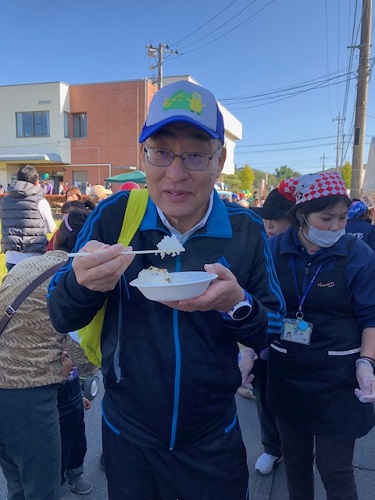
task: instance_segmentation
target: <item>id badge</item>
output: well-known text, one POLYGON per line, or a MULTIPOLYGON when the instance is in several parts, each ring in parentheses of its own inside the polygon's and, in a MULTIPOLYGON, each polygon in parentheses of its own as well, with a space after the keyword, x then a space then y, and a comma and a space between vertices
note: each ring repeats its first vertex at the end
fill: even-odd
POLYGON ((286 318, 285 317, 283 330, 281 334, 281 339, 287 341, 306 345, 310 344, 313 325, 303 320, 298 319, 286 318))

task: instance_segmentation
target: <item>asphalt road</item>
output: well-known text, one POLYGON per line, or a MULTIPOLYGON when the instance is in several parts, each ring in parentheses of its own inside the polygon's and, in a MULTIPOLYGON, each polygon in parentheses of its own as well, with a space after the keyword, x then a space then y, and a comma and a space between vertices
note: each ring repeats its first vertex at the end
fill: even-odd
MULTIPOLYGON (((260 440, 260 433, 255 402, 241 397, 237 396, 238 415, 243 434, 243 438, 247 449, 250 478, 250 500, 288 500, 284 467, 282 463, 276 467, 273 473, 262 477, 254 468, 255 461, 262 451, 260 440)), ((99 463, 101 452, 101 424, 100 403, 103 393, 103 386, 101 382, 99 392, 92 402, 92 408, 85 413, 86 423, 86 431, 88 443, 88 450, 84 464, 85 478, 94 485, 91 494, 83 496, 69 492, 61 498, 65 500, 79 499, 96 500, 107 500, 106 478, 104 473, 100 469, 99 463)), ((371 433, 357 442, 354 460, 355 475, 358 488, 359 500, 375 500, 375 429, 371 433)), ((318 474, 316 474, 316 487, 315 500, 325 500, 326 496, 318 474)), ((8 497, 5 480, 0 470, 0 500, 4 500, 8 497)))

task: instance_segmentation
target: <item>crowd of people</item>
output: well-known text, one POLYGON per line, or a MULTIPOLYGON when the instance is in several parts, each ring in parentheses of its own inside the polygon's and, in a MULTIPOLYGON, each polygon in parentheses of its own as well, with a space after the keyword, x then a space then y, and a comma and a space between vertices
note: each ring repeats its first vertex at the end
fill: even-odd
MULTIPOLYGON (((20 170, 14 191, 30 192, 29 199, 9 195, 2 200, 3 252, 10 253, 0 299, 6 301, 3 291, 19 284, 20 275, 27 276, 26 284, 57 262, 63 265, 23 301, 26 312, 40 299, 39 330, 17 311, 0 335, 0 407, 8 410, 0 413, 0 465, 7 480, 10 499, 58 499, 63 485, 82 495, 92 490, 82 476, 85 451, 83 403, 79 389, 69 405, 64 399, 61 406, 75 409, 73 420, 81 438, 76 459, 62 452, 57 401, 59 392, 76 379, 76 372, 63 351, 68 332, 79 332, 103 314, 100 342, 101 366, 105 391, 102 403, 102 444, 109 499, 161 499, 246 500, 249 496, 249 475, 246 453, 237 416, 235 396, 239 387, 255 393, 264 451, 253 466, 262 474, 270 473, 279 462, 284 461, 290 500, 314 499, 314 464, 320 473, 329 500, 358 500, 352 462, 356 439, 367 434, 375 424, 375 263, 368 222, 346 231, 347 219, 364 217, 357 201, 348 199, 346 186, 337 172, 322 172, 284 180, 265 200, 222 200, 214 188, 226 159, 223 118, 213 93, 186 80, 165 86, 154 95, 139 139, 142 167, 146 174, 148 199, 127 250, 152 250, 165 235, 174 235, 186 251, 180 256, 125 253, 121 240, 125 215, 138 195, 125 187, 113 195, 92 185, 88 194, 93 206, 83 204, 81 191, 69 187, 66 192, 67 210, 53 243, 55 250, 46 252, 47 220, 41 209, 42 194, 30 169, 20 170), (162 267, 171 272, 203 270, 217 275, 204 294, 190 299, 166 302, 147 300, 130 282, 149 266, 162 267), (38 378, 29 359, 23 376, 16 376, 24 338, 37 343, 38 378), (15 406, 29 404, 35 420, 35 432, 26 434, 15 406), (50 484, 43 486, 36 471, 49 470, 50 484), (17 432, 31 445, 20 450, 17 432), (72 248, 86 257, 66 257, 72 248), (25 472, 25 453, 34 466, 25 472), (44 456, 34 460, 40 445, 44 456), (45 343, 50 344, 47 360, 45 343), (25 332, 33 327, 33 337, 25 332), (13 227, 21 227, 15 236, 13 227)), ((60 413, 60 427, 67 430, 60 413)))

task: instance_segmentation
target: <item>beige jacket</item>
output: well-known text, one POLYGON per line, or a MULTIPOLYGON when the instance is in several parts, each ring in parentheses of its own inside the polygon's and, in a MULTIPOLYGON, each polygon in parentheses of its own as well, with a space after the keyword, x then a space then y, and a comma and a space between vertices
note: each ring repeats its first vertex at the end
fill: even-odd
MULTIPOLYGON (((48 279, 33 291, 19 307, 0 336, 0 388, 15 389, 37 387, 62 382, 62 351, 65 345, 66 335, 56 332, 52 326, 48 313, 46 298, 49 280, 48 279)), ((0 288, 0 317, 2 317, 7 306, 12 304, 21 291, 38 276, 49 268, 60 262, 67 261, 67 254, 62 251, 52 251, 39 256, 25 259, 18 263, 5 277, 0 288)))

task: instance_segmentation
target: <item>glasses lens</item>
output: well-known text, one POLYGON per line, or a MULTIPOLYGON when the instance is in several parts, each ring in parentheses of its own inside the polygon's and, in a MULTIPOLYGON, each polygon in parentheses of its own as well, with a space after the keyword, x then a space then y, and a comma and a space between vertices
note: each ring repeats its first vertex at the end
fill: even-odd
POLYGON ((170 165, 174 157, 173 152, 168 150, 156 148, 148 148, 147 153, 148 159, 150 163, 156 166, 165 166, 165 167, 170 165))
POLYGON ((185 153, 182 158, 184 164, 187 169, 196 170, 203 170, 207 167, 208 163, 208 155, 207 155, 203 153, 185 153))

